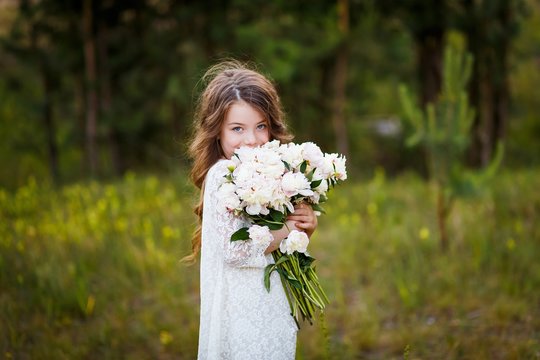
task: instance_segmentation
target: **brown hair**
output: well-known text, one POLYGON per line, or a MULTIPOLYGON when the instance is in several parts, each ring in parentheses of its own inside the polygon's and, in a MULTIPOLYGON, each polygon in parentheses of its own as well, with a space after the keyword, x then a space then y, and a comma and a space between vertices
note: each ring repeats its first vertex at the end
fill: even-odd
POLYGON ((285 143, 292 139, 292 135, 288 131, 284 119, 284 115, 275 86, 265 77, 256 71, 252 70, 245 64, 234 60, 219 63, 209 68, 201 80, 206 87, 199 97, 194 118, 194 126, 192 139, 189 145, 188 153, 193 162, 190 176, 192 181, 201 192, 199 201, 193 210, 199 219, 199 224, 192 238, 192 253, 182 260, 192 263, 196 258, 201 246, 201 229, 203 209, 203 202, 204 180, 209 169, 224 155, 218 139, 224 119, 231 105, 237 102, 242 101, 252 106, 261 113, 268 122, 270 137, 270 141, 275 139, 285 143))

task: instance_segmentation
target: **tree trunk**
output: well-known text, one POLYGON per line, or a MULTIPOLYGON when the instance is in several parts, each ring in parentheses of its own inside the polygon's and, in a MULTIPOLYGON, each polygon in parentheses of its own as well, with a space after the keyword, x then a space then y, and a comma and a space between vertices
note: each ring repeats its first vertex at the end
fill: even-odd
POLYGON ((442 184, 437 184, 437 219, 439 231, 441 252, 447 252, 449 245, 448 235, 447 230, 447 223, 448 215, 450 211, 451 204, 446 200, 442 184))
POLYGON ((45 124, 47 144, 49 164, 49 167, 52 179, 55 185, 60 184, 60 176, 58 162, 58 147, 56 141, 56 132, 53 114, 53 107, 52 94, 53 90, 52 85, 52 76, 43 59, 42 62, 42 67, 43 87, 44 93, 43 116, 44 124, 45 124))
POLYGON ((332 116, 332 121, 336 138, 337 151, 348 157, 349 148, 345 115, 346 101, 346 93, 349 51, 348 45, 349 27, 349 4, 348 0, 338 0, 338 27, 342 40, 337 50, 334 75, 334 96, 332 116))
POLYGON ((319 95, 312 104, 317 110, 317 124, 312 124, 306 123, 303 127, 304 132, 309 139, 312 139, 323 148, 332 148, 334 145, 334 139, 328 137, 326 134, 330 133, 334 130, 332 122, 328 122, 328 118, 332 119, 334 101, 333 97, 329 95, 329 89, 332 89, 334 84, 334 76, 335 60, 334 56, 329 54, 321 59, 318 64, 318 70, 320 74, 319 87, 319 95))
MULTIPOLYGON (((432 103, 436 101, 441 89, 442 83, 442 63, 444 44, 443 45, 444 29, 442 22, 440 27, 431 27, 415 34, 416 38, 418 79, 420 86, 420 95, 421 107, 425 108, 428 103, 432 103)), ((418 153, 418 158, 422 160, 421 167, 426 168, 429 163, 428 155, 425 148, 412 150, 418 153)), ((428 176, 435 176, 435 174, 427 175, 428 176)))
POLYGON ((107 139, 109 146, 111 159, 113 170, 116 175, 121 175, 123 171, 123 167, 118 138, 119 138, 118 133, 114 124, 114 120, 111 113, 112 101, 111 81, 109 67, 109 62, 107 42, 107 25, 102 21, 99 25, 98 40, 100 80, 100 106, 102 119, 106 119, 107 133, 107 139))
POLYGON ((93 17, 92 0, 85 0, 83 6, 83 29, 84 47, 85 67, 86 79, 87 83, 86 90, 86 123, 85 132, 86 154, 91 177, 97 174, 98 163, 97 144, 97 111, 98 106, 97 102, 96 83, 97 78, 95 48, 95 40, 93 32, 93 17))
POLYGON ((501 64, 499 75, 500 78, 494 90, 495 92, 494 96, 495 100, 494 121, 494 131, 492 135, 493 140, 491 143, 491 152, 494 153, 497 146, 497 142, 503 140, 506 136, 508 117, 508 111, 510 99, 510 87, 508 81, 508 56, 509 44, 505 44, 504 48, 500 50, 499 57, 501 64))
MULTIPOLYGON (((502 38, 496 55, 494 55, 497 61, 496 71, 492 74, 495 76, 494 87, 494 109, 493 128, 490 145, 491 149, 491 160, 497 147, 497 143, 506 137, 506 133, 508 118, 508 110, 510 99, 510 87, 508 81, 509 68, 508 63, 508 59, 511 43, 511 36, 505 34, 502 38)), ((512 27, 513 15, 511 9, 511 1, 503 1, 498 14, 502 28, 509 29, 512 27)))
MULTIPOLYGON (((486 166, 491 156, 491 148, 490 144, 491 140, 491 135, 494 131, 493 127, 494 109, 493 86, 489 68, 484 62, 479 64, 478 72, 479 72, 477 87, 479 95, 477 106, 476 106, 478 114, 475 123, 478 148, 477 153, 479 157, 479 166, 486 166)), ((483 60, 483 56, 478 57, 483 60)))
MULTIPOLYGON (((53 111, 53 76, 47 62, 47 58, 46 49, 40 49, 38 46, 39 43, 38 38, 39 34, 36 26, 32 25, 30 31, 30 45, 33 56, 37 59, 37 63, 41 72, 43 92, 42 117, 46 135, 46 144, 49 169, 52 180, 55 185, 58 185, 60 181, 60 175, 58 161, 58 147, 56 141, 56 132, 53 111)), ((29 4, 25 1, 21 1, 20 5, 22 10, 20 11, 27 11, 29 4)))
MULTIPOLYGON (((77 71, 72 74, 74 78, 74 91, 75 99, 74 101, 77 125, 77 142, 80 147, 81 153, 86 153, 86 140, 82 134, 86 134, 85 128, 86 126, 86 114, 84 75, 77 71)), ((86 173, 87 169, 85 161, 82 161, 80 165, 80 173, 82 174, 86 173)))
POLYGON ((418 73, 421 92, 421 103, 423 107, 427 104, 436 100, 441 88, 442 78, 442 68, 443 46, 444 27, 429 29, 418 34, 416 39, 417 45, 418 73))
POLYGON ((509 93, 508 76, 508 56, 510 44, 513 17, 510 1, 498 1, 495 19, 490 15, 484 2, 465 1, 465 10, 467 14, 473 14, 471 19, 466 28, 466 32, 469 39, 469 51, 474 55, 474 62, 472 78, 469 94, 471 103, 476 109, 476 116, 472 127, 471 144, 468 154, 469 164, 478 167, 486 167, 492 159, 498 142, 504 139, 508 120, 509 93), (492 30, 494 25, 507 31, 498 31, 498 36, 493 39, 492 30))

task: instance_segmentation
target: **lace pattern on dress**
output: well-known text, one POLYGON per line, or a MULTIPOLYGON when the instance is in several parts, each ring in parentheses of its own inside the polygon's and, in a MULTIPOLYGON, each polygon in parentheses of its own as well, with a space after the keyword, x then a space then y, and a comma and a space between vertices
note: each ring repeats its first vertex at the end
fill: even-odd
POLYGON ((219 161, 208 171, 205 182, 202 231, 200 283, 201 301, 201 310, 198 359, 284 359, 294 359, 295 353, 297 328, 291 315, 288 303, 278 274, 274 272, 271 277, 271 290, 267 293, 263 283, 264 267, 273 262, 272 255, 263 255, 269 244, 254 244, 252 240, 230 242, 231 234, 244 226, 250 226, 247 221, 224 211, 219 211, 217 189, 224 180, 223 176, 227 173, 225 162, 219 161))

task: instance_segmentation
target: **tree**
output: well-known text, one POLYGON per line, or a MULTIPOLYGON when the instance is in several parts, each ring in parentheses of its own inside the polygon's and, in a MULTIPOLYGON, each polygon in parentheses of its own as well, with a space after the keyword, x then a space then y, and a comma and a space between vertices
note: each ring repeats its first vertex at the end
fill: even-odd
POLYGON ((421 103, 424 105, 435 100, 441 88, 442 74, 442 61, 444 45, 444 36, 448 27, 448 22, 449 10, 445 0, 439 1, 409 0, 404 1, 388 0, 384 0, 377 2, 380 12, 391 17, 396 17, 400 19, 410 31, 414 39, 416 46, 417 73, 418 79, 421 103))
POLYGON ((409 146, 423 145, 428 156, 428 165, 430 177, 435 184, 437 201, 436 212, 442 251, 446 251, 449 246, 449 238, 446 223, 456 197, 471 195, 488 179, 492 177, 500 163, 502 156, 502 147, 499 147, 498 155, 488 168, 483 171, 467 171, 464 165, 464 154, 469 143, 471 128, 475 114, 474 108, 470 106, 467 93, 467 86, 471 74, 473 57, 469 54, 463 54, 448 46, 444 58, 443 87, 440 94, 435 101, 419 108, 404 86, 400 86, 400 95, 406 121, 411 124, 413 132, 406 141, 409 146))
POLYGON ((482 0, 478 1, 461 0, 457 9, 457 25, 466 33, 468 49, 475 59, 469 93, 472 104, 476 107, 477 113, 472 128, 473 137, 469 153, 469 162, 475 166, 486 166, 493 157, 498 142, 505 138, 508 119, 510 96, 508 79, 509 73, 509 57, 512 41, 518 32, 520 16, 524 13, 524 4, 522 0, 482 0))
POLYGON ((98 165, 97 142, 97 129, 98 101, 96 88, 97 84, 96 45, 94 30, 94 17, 93 0, 85 0, 83 4, 83 27, 84 49, 85 64, 86 86, 86 134, 85 138, 87 159, 91 176, 97 175, 98 165))
POLYGON ((332 119, 335 135, 337 148, 340 153, 346 156, 349 156, 349 150, 346 121, 346 114, 345 114, 347 99, 346 93, 348 73, 349 49, 349 0, 337 0, 337 19, 340 42, 336 50, 335 59, 335 64, 333 88, 334 95, 332 110, 332 119))
POLYGON ((41 78, 41 88, 42 98, 38 104, 31 104, 38 107, 45 135, 45 145, 49 168, 49 172, 53 183, 60 183, 60 178, 58 146, 56 139, 55 98, 59 85, 57 80, 58 76, 57 70, 54 65, 56 55, 54 45, 57 33, 43 13, 48 4, 40 4, 32 7, 29 1, 23 0, 19 4, 19 13, 11 32, 10 37, 4 40, 3 47, 21 60, 25 66, 32 67, 37 70, 41 78))

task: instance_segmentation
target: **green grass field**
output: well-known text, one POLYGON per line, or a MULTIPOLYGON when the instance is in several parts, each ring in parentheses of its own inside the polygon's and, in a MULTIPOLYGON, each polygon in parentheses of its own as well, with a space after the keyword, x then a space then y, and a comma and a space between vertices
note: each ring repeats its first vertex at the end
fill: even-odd
MULTIPOLYGON (((389 180, 380 172, 370 181, 351 181, 333 191, 310 247, 311 254, 315 257, 319 275, 331 302, 325 314, 325 326, 305 324, 299 334, 297 359, 539 359, 540 355, 540 219, 539 170, 524 170, 517 172, 504 172, 479 197, 458 201, 449 219, 450 249, 446 255, 440 252, 435 223, 433 193, 425 182, 412 175, 405 175, 389 180)), ((198 331, 198 265, 187 267, 178 261, 189 252, 189 239, 196 220, 191 210, 195 198, 193 189, 181 174, 169 177, 130 175, 117 182, 75 184, 55 190, 31 182, 14 193, 0 192, 0 356, 9 359, 192 359, 196 358, 198 331)))

